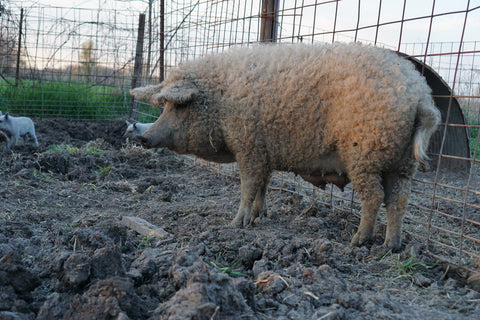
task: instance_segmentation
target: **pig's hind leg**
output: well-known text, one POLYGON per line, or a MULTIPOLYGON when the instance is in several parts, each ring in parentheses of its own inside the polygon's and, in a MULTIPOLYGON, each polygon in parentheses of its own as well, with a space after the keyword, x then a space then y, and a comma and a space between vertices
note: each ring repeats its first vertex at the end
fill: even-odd
POLYGON ((360 246, 373 239, 374 231, 374 227, 378 211, 384 199, 384 190, 381 182, 381 178, 379 174, 360 172, 362 173, 350 173, 352 184, 361 202, 361 215, 360 224, 356 233, 351 240, 351 246, 360 246))
POLYGON ((387 226, 384 244, 385 247, 395 252, 401 250, 401 238, 403 218, 407 207, 409 198, 411 191, 411 179, 409 175, 394 174, 390 174, 386 176, 385 175, 383 183, 385 190, 385 200, 387 215, 387 226))
POLYGON ((27 145, 26 144, 29 138, 31 138, 33 141, 36 147, 38 147, 38 142, 36 136, 34 132, 27 132, 26 134, 22 135, 23 143, 23 145, 27 145))
POLYGON ((265 198, 270 178, 270 174, 266 176, 262 178, 264 178, 262 182, 258 187, 258 189, 253 205, 250 222, 247 227, 253 226, 256 219, 260 217, 265 216, 267 212, 267 208, 265 198))
POLYGON ((27 133, 21 136, 23 141, 23 145, 26 145, 27 141, 29 137, 29 134, 27 133))
POLYGON ((34 142, 34 144, 37 148, 39 146, 37 138, 35 132, 31 132, 30 135, 34 142))

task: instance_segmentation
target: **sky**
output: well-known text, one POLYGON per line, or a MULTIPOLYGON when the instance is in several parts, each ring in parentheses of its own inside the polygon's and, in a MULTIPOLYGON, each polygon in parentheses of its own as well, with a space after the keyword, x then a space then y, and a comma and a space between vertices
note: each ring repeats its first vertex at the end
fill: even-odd
POLYGON ((96 9, 101 6, 107 8, 116 8, 120 9, 124 8, 139 11, 143 11, 148 5, 148 1, 136 0, 119 1, 115 0, 24 0, 25 6, 29 6, 29 2, 40 6, 63 7, 81 8, 92 9, 96 9))
MULTIPOLYGON (((437 42, 460 41, 465 15, 462 11, 466 10, 468 1, 470 9, 480 7, 480 0, 420 0, 408 0, 404 15, 405 19, 428 16, 432 14, 432 5, 435 1, 434 14, 459 11, 461 13, 436 17, 432 22, 432 31, 430 35, 430 41, 437 42)), ((145 12, 148 5, 147 0, 28 0, 20 1, 27 7, 29 3, 35 3, 41 6, 84 8, 96 9, 100 7, 105 8, 127 9, 132 11, 145 12)), ((345 0, 339 2, 339 7, 337 19, 337 29, 352 29, 356 27, 358 6, 358 0, 345 0)), ((429 20, 423 19, 418 21, 413 20, 405 24, 404 37, 401 42, 426 42, 428 35, 428 26, 429 20)), ((394 21, 402 19, 404 0, 382 0, 380 22, 394 21)), ((361 16, 360 25, 377 24, 379 0, 362 0, 360 8, 361 16)), ((480 10, 473 10, 469 13, 467 27, 465 31, 464 41, 471 41, 480 40, 478 30, 480 30, 480 10)), ((320 28, 333 25, 335 10, 335 3, 319 6, 323 12, 317 11, 315 25, 320 28)), ((307 5, 323 2, 318 0, 304 0, 300 1, 290 0, 283 0, 279 3, 285 3, 285 8, 292 8, 301 4, 307 5)), ((307 25, 313 21, 313 5, 302 10, 303 18, 303 24, 307 25)), ((389 33, 394 34, 399 32, 396 25, 392 25, 390 31, 388 25, 382 28, 382 38, 390 40, 389 33)), ((286 16, 293 16, 301 12, 297 10, 290 10, 284 12, 286 16)), ((373 36, 366 31, 360 32, 358 36, 371 38, 373 36)), ((288 28, 288 18, 284 18, 284 22, 288 28)), ((197 1, 191 0, 192 4, 197 1)), ((166 0, 167 5, 170 0, 166 0)))
MULTIPOLYGON (((291 35, 305 35, 316 33, 315 41, 332 42, 332 36, 330 32, 335 24, 336 31, 349 30, 351 31, 336 33, 335 40, 349 42, 354 40, 371 43, 376 39, 378 45, 416 55, 423 54, 424 49, 421 45, 430 42, 429 53, 447 52, 456 52, 459 48, 458 44, 462 38, 466 46, 461 50, 479 52, 480 50, 480 0, 407 0, 404 12, 404 0, 343 0, 338 2, 338 14, 335 22, 336 2, 324 0, 279 0, 283 7, 279 37, 286 37, 281 41, 297 41, 300 37, 290 40, 291 35), (447 49, 435 43, 449 43, 452 45, 447 49), (430 19, 433 5, 435 18, 430 19), (378 29, 374 27, 378 22, 383 25, 378 29), (464 13, 468 6, 471 12, 464 13), (326 4, 314 6, 322 1, 326 4), (402 24, 397 22, 401 20, 407 20, 402 24), (356 18, 360 10, 360 19, 356 18), (380 18, 378 14, 381 3, 380 18), (306 8, 300 8, 302 3, 306 8), (355 31, 358 25, 360 31, 355 31), (301 27, 298 26, 301 18, 301 27), (326 31, 325 36, 321 34, 326 31)), ((147 0, 124 1, 116 0, 6 0, 16 6, 30 7, 32 4, 41 7, 52 7, 98 9, 126 9, 130 15, 130 26, 137 23, 136 13, 147 12, 148 4, 147 0)), ((218 10, 225 10, 224 3, 239 3, 240 0, 230 1, 216 0, 218 10)), ((440 58, 436 61, 426 62, 439 69, 446 61, 440 58)), ((480 57, 468 56, 466 64, 479 64, 480 57)), ((182 38, 195 41, 197 36, 190 34, 188 29, 182 38)), ((251 15, 258 11, 260 0, 252 0, 254 4, 251 15)), ((188 3, 188 0, 165 0, 167 7, 173 2, 188 3)), ((207 3, 212 4, 211 0, 200 0, 205 8, 207 3)), ((182 11, 176 19, 183 20, 182 11)), ((207 38, 213 44, 217 39, 207 38)), ((303 37, 303 41, 312 41, 307 38, 303 37)), ((52 8, 52 18, 56 14, 52 8)), ((51 51, 44 55, 52 55, 51 51)), ((197 3, 193 0, 189 3, 197 3)), ((47 15, 49 9, 45 9, 47 15)))

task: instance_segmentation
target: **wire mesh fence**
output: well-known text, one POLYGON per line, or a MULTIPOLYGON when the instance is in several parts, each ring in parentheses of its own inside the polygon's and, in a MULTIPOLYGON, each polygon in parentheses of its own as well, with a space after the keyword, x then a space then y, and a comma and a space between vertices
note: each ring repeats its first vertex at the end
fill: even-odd
MULTIPOLYGON (((475 32, 480 11, 480 7, 465 0, 451 4, 432 2, 426 3, 420 7, 409 1, 391 1, 387 3, 380 1, 283 1, 192 1, 176 2, 172 8, 179 16, 166 25, 176 26, 165 34, 170 44, 164 49, 172 64, 167 63, 167 72, 171 65, 211 52, 221 51, 233 46, 243 46, 262 41, 291 42, 307 42, 358 41, 401 52, 419 61, 419 72, 431 72, 429 84, 437 88, 434 92, 436 101, 443 109, 443 122, 435 140, 436 148, 432 150, 434 172, 420 173, 415 177, 411 202, 405 223, 405 230, 428 245, 430 253, 438 258, 464 267, 472 271, 476 260, 480 259, 480 191, 478 150, 480 114, 479 59, 479 39, 475 32), (192 27, 195 34, 201 36, 189 37, 192 27), (265 27, 270 27, 270 33, 265 36, 265 27), (243 7, 249 9, 245 11, 231 9, 243 7)), ((289 174, 280 173, 274 177, 271 187, 297 192, 331 207, 333 211, 347 211, 360 215, 360 204, 352 189, 348 188, 343 192, 333 186, 325 192, 289 174)), ((218 170, 235 174, 235 167, 221 165, 218 170)))
POLYGON ((4 9, 0 17, 1 32, 0 37, 5 44, 0 55, 0 67, 1 79, 0 88, 1 96, 0 101, 3 111, 41 117, 59 117, 77 119, 88 119, 107 120, 117 117, 124 117, 130 101, 128 90, 130 86, 137 35, 138 13, 113 10, 95 10, 79 8, 42 7, 34 5, 21 8, 26 2, 6 2, 12 6, 4 9))
MULTIPOLYGON (((132 105, 127 91, 132 84, 139 27, 139 14, 146 14, 143 42, 143 60, 137 85, 156 83, 181 62, 213 52, 219 52, 234 46, 249 46, 262 41, 283 43, 298 42, 362 42, 400 52, 415 60, 418 71, 423 72, 432 88, 435 100, 442 112, 442 124, 433 141, 431 171, 416 174, 411 202, 405 221, 405 231, 427 245, 431 255, 474 272, 475 261, 480 261, 480 157, 479 153, 480 131, 480 39, 477 32, 480 28, 480 5, 475 1, 426 1, 420 6, 414 1, 351 0, 339 1, 299 0, 228 0, 222 1, 200 0, 152 1, 138 3, 134 9, 126 10, 101 8, 93 9, 26 6, 25 2, 11 1, 0 10, 0 39, 2 46, 0 54, 0 110, 33 116, 104 120, 129 117, 133 107, 133 117, 142 121, 153 121, 158 112, 142 102, 132 105)), ((342 192, 333 186, 324 191, 288 174, 276 174, 270 186, 303 194, 332 208, 359 215, 360 205, 351 187, 342 192)), ((237 174, 234 166, 217 166, 219 171, 237 174)))

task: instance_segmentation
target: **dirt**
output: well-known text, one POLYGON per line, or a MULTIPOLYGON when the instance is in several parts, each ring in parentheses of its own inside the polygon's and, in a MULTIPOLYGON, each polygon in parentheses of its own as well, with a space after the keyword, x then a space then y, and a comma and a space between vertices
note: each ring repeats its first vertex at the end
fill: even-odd
POLYGON ((192 160, 164 150, 145 150, 122 139, 125 122, 97 123, 75 122, 63 120, 37 120, 36 125, 40 147, 18 146, 12 152, 6 149, 4 141, 0 140, 0 313, 0 319, 359 319, 478 319, 480 312, 480 294, 452 269, 425 254, 423 245, 409 236, 405 236, 403 252, 396 254, 379 254, 378 249, 383 240, 382 228, 378 227, 375 244, 351 249, 349 243, 359 221, 354 215, 333 210, 288 191, 289 186, 274 181, 267 197, 268 215, 250 229, 237 229, 230 226, 239 204, 240 185, 238 177, 226 175, 194 164, 192 160), (139 217, 165 230, 169 235, 156 238, 140 235, 122 222, 123 215, 139 217))

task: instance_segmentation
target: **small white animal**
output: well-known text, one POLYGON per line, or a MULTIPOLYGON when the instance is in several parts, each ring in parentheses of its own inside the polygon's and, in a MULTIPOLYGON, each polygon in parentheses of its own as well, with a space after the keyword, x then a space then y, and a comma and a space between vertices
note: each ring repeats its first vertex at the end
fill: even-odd
POLYGON ((138 135, 142 135, 153 123, 149 123, 131 122, 127 120, 126 123, 127 124, 127 128, 123 136, 129 138, 134 138, 138 135))
POLYGON ((21 136, 23 139, 23 143, 25 146, 27 139, 28 134, 34 141, 35 146, 38 147, 38 141, 35 132, 34 123, 30 118, 26 117, 16 117, 10 116, 8 112, 4 115, 0 115, 0 130, 4 132, 7 138, 7 146, 9 149, 13 146, 17 145, 18 138, 21 136))

